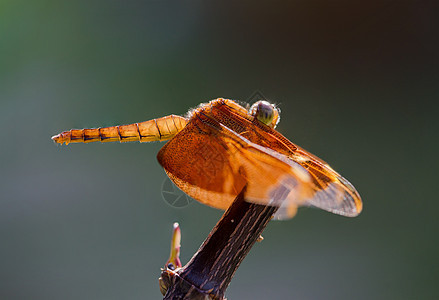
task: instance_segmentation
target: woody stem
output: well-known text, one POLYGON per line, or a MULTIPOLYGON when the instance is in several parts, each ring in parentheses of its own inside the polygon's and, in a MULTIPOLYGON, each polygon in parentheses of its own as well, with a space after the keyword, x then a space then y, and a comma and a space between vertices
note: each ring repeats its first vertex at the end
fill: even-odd
MULTIPOLYGON (((214 299, 223 299, 226 290, 239 266, 254 244, 276 211, 278 207, 267 206, 249 203, 245 201, 245 188, 244 188, 213 229, 198 251, 186 265, 178 271, 179 279, 190 285, 201 293, 214 299)), ((181 289, 182 284, 174 284, 170 286, 164 299, 194 299, 194 297, 190 298, 185 298, 186 288, 181 289)))

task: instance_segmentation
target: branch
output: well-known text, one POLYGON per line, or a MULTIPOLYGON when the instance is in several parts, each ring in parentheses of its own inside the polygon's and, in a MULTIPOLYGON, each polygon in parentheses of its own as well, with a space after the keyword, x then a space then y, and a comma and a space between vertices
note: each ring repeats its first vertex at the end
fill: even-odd
POLYGON ((173 299, 224 299, 225 292, 239 266, 270 220, 278 207, 267 206, 249 203, 245 201, 245 188, 244 188, 211 232, 198 251, 185 266, 174 271, 171 266, 164 269, 161 278, 165 294, 164 300, 173 299))

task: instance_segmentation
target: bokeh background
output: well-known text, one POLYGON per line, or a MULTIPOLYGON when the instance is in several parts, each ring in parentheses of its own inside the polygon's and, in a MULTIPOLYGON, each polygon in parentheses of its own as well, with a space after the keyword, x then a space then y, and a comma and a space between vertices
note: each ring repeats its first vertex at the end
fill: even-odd
POLYGON ((90 0, 64 1, 42 0, 38 1, 2 0, 0 4, 0 180, 0 299, 161 299, 157 279, 168 256, 172 223, 178 220, 182 228, 182 262, 187 262, 221 216, 222 212, 194 202, 182 209, 171 208, 162 198, 161 186, 167 177, 154 157, 163 144, 78 144, 57 147, 50 139, 52 135, 71 128, 95 127, 131 123, 171 114, 181 114, 200 103, 219 97, 251 101, 257 91, 282 109, 279 131, 296 143, 325 159, 357 187, 364 200, 364 211, 358 218, 350 219, 313 209, 301 209, 293 220, 281 222, 271 222, 264 233, 265 240, 254 247, 239 269, 227 293, 228 299, 437 299, 439 292, 438 172, 439 58, 438 5, 433 1, 281 1, 226 3, 202 1, 90 0))

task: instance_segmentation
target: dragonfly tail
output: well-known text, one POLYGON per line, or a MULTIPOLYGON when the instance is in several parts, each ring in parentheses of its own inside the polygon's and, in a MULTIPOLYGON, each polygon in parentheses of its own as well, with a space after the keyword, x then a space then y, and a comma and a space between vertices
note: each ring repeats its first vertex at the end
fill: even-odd
POLYGON ((126 125, 121 125, 109 127, 84 129, 72 129, 61 133, 52 137, 52 140, 59 144, 79 143, 100 142, 113 142, 117 141, 122 142, 127 142, 138 141, 143 142, 162 141, 170 139, 186 126, 188 121, 184 117, 172 115, 143 122, 126 125))

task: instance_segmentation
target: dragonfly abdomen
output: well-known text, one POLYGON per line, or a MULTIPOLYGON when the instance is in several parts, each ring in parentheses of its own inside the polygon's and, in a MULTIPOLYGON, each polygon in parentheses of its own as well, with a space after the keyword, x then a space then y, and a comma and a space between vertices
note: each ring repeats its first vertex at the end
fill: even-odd
POLYGON ((181 116, 171 115, 165 117, 138 123, 108 127, 85 129, 72 129, 61 133, 52 137, 55 142, 61 144, 98 142, 113 142, 117 141, 122 142, 127 142, 138 141, 143 142, 162 141, 167 140, 173 137, 182 129, 186 126, 187 120, 181 116))

